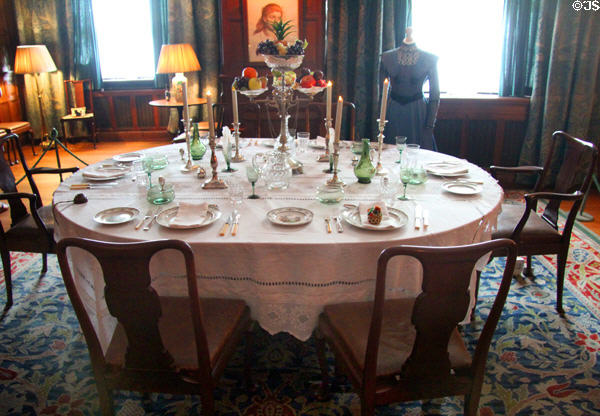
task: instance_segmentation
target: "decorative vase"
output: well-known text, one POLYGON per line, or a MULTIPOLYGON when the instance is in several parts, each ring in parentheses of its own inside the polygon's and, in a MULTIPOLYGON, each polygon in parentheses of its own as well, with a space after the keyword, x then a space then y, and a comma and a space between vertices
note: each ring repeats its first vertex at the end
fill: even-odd
POLYGON ((370 153, 371 151, 369 141, 368 139, 362 139, 363 144, 362 151, 360 160, 354 168, 354 173, 357 178, 359 183, 369 184, 371 180, 375 174, 376 170, 374 166, 371 161, 371 157, 370 153))
POLYGON ((190 146, 190 150, 191 156, 193 160, 201 160, 204 155, 206 151, 206 146, 200 141, 199 136, 198 123, 193 123, 193 129, 192 140, 190 146))

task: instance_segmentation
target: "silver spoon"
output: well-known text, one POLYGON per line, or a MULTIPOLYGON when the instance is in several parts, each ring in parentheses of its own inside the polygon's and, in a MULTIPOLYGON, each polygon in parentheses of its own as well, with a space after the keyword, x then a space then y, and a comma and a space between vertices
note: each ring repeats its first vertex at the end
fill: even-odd
POLYGON ((164 192, 165 181, 164 177, 160 176, 158 179, 159 184, 161 188, 161 192, 164 192))

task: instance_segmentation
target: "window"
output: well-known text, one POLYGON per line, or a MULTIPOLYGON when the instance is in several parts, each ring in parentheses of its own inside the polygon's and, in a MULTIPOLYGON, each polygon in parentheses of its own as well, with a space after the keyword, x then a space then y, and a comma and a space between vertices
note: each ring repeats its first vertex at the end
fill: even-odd
POLYGON ((154 80, 155 74, 155 64, 150 5, 150 0, 92 0, 94 26, 97 42, 101 72, 103 81, 140 81, 154 80))
POLYGON ((412 14, 413 38, 420 49, 433 53, 439 57, 438 70, 441 91, 453 95, 471 95, 475 93, 498 93, 500 75, 503 37, 503 12, 504 0, 413 0, 412 5, 412 14))

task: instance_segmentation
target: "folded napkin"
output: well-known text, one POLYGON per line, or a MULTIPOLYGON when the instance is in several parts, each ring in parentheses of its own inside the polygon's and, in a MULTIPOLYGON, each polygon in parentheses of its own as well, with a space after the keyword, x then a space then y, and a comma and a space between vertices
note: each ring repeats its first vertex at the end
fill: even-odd
POLYGON ((179 202, 177 213, 170 221, 170 225, 177 226, 190 226, 201 225, 206 220, 208 213, 208 202, 200 203, 201 204, 195 203, 179 202))
POLYGON ((92 179, 113 179, 122 175, 127 172, 123 170, 108 169, 96 168, 98 169, 88 170, 84 171, 82 174, 84 177, 92 179))
POLYGON ((425 167, 427 171, 438 175, 457 174, 468 173, 468 166, 461 161, 444 161, 440 162, 435 162, 426 164, 425 167))
POLYGON ((385 202, 380 201, 366 203, 364 202, 359 203, 358 209, 361 223, 364 228, 375 229, 391 229, 395 227, 393 220, 390 216, 387 208, 385 202), (381 208, 382 216, 382 222, 378 225, 370 224, 368 221, 368 210, 376 205, 381 208))

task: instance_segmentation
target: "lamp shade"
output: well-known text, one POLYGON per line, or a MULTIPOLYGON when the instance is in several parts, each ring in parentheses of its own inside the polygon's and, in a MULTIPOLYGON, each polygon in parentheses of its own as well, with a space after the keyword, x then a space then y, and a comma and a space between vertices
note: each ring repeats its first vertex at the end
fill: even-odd
POLYGON ((15 59, 15 73, 19 74, 34 73, 52 72, 57 70, 56 66, 48 50, 45 45, 22 45, 17 47, 15 59))
POLYGON ((183 44, 168 44, 162 45, 157 67, 156 73, 160 74, 169 73, 181 73, 202 70, 194 50, 190 44, 185 43, 183 44))

